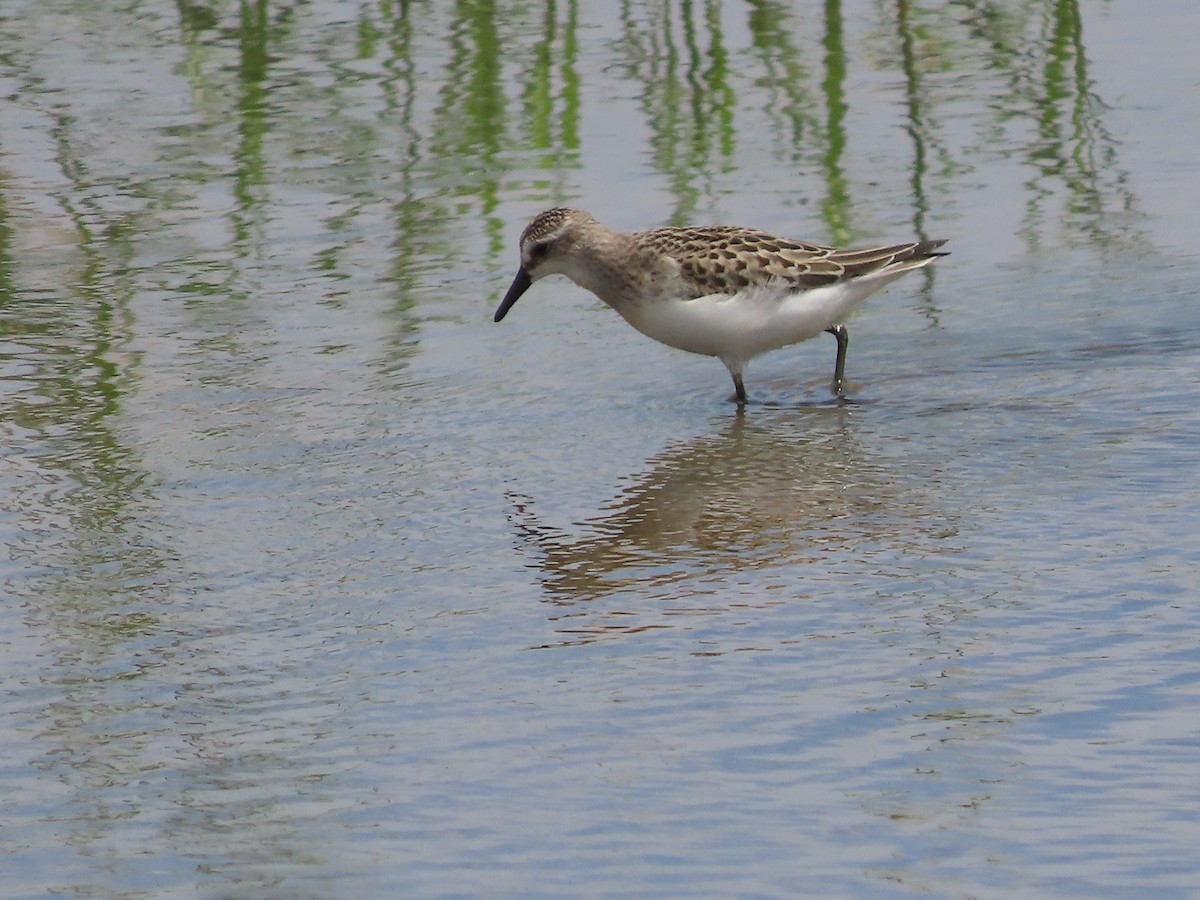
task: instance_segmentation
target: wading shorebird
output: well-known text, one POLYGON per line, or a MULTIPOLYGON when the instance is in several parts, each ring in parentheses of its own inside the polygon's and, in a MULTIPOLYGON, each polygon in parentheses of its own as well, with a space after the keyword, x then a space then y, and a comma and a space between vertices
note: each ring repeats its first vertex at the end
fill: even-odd
POLYGON ((520 269, 493 318, 499 323, 532 283, 550 274, 562 274, 599 297, 638 331, 671 347, 720 359, 731 373, 739 407, 748 402, 742 374, 751 358, 829 332, 837 339, 837 353, 831 390, 842 400, 848 335, 844 322, 866 297, 908 272, 925 266, 946 253, 938 250, 945 240, 921 240, 873 249, 843 250, 783 238, 754 229, 732 226, 667 227, 629 233, 614 232, 583 210, 554 207, 535 216, 520 237, 520 269))

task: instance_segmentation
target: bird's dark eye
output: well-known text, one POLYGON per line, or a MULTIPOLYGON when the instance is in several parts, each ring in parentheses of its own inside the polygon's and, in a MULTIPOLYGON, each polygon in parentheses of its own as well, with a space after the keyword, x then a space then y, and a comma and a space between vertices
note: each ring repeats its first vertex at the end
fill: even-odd
POLYGON ((540 242, 533 245, 529 251, 529 257, 531 262, 539 262, 545 258, 549 252, 550 246, 548 242, 540 242))

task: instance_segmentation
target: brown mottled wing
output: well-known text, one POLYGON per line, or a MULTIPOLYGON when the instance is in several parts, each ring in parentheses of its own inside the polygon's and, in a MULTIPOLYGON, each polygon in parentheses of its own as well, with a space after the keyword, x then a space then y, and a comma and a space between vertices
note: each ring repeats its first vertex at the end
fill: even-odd
POLYGON ((889 267, 895 267, 901 271, 922 265, 944 241, 923 241, 870 250, 844 251, 810 243, 789 240, 759 231, 736 227, 711 226, 687 228, 664 228, 639 233, 634 236, 642 246, 677 261, 694 297, 718 293, 733 293, 751 286, 763 285, 777 280, 792 284, 801 290, 814 288, 861 276, 889 267))

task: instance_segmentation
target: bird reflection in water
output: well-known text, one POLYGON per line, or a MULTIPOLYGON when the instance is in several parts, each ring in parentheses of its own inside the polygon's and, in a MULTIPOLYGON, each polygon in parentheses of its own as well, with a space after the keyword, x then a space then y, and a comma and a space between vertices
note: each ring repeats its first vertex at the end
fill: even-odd
POLYGON ((916 465, 920 472, 896 472, 892 459, 874 455, 856 439, 852 411, 827 406, 779 412, 778 416, 733 417, 718 432, 672 446, 648 462, 644 474, 619 492, 599 513, 569 532, 540 521, 534 499, 510 493, 519 545, 535 555, 546 602, 555 608, 550 620, 559 639, 544 646, 585 643, 679 625, 681 617, 710 616, 792 602, 812 595, 815 570, 827 579, 832 571, 863 564, 863 553, 882 550, 887 564, 894 567, 896 552, 925 543, 932 518, 945 518, 930 494, 928 466, 916 465))

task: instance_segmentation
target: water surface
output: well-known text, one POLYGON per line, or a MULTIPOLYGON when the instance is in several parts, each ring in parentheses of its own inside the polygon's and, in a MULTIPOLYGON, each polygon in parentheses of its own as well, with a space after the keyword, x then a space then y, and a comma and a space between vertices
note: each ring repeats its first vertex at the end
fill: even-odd
POLYGON ((0 523, 4 718, 0 862, 6 896, 854 895, 1189 895, 1200 880, 1200 613, 1200 417, 1195 70, 1188 62, 1200 15, 1182 0, 1139 11, 1097 0, 988 3, 470 3, 144 4, 121 10, 70 0, 29 0, 0 12, 0 523), (561 202, 582 206, 618 228, 723 220, 839 244, 945 236, 953 255, 873 298, 851 323, 852 405, 829 401, 832 339, 757 359, 746 376, 753 403, 739 416, 723 366, 647 342, 590 296, 562 280, 539 283, 499 327, 489 319, 516 266, 516 237, 533 212, 561 202))

